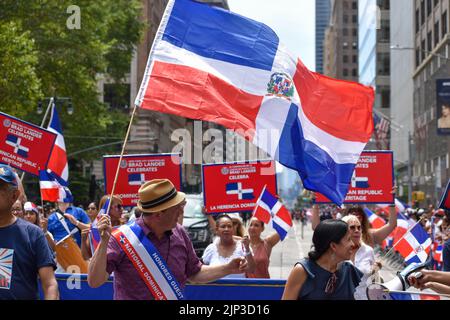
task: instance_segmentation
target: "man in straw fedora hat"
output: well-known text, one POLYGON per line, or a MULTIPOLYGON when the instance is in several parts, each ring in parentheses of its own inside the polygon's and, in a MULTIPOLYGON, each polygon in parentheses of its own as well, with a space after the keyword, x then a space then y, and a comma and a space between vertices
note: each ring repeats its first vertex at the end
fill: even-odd
POLYGON ((139 201, 136 207, 142 211, 142 216, 131 224, 125 225, 111 233, 110 218, 106 215, 101 217, 98 224, 99 231, 102 232, 100 243, 89 265, 88 282, 91 287, 98 287, 107 281, 110 274, 114 271, 114 299, 154 300, 184 299, 183 290, 186 282, 204 283, 212 281, 230 274, 244 272, 248 262, 242 258, 235 258, 227 264, 216 266, 204 266, 195 253, 192 243, 183 227, 177 223, 179 216, 183 214, 183 210, 186 203, 184 193, 177 191, 169 179, 157 179, 146 182, 139 190, 139 201))

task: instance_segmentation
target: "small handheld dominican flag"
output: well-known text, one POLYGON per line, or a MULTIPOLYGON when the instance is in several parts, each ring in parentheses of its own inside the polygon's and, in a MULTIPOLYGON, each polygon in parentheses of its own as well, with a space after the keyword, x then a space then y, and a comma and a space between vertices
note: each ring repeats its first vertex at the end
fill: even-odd
POLYGON ((393 291, 389 293, 389 294, 392 300, 441 300, 439 295, 435 294, 430 294, 415 292, 407 292, 393 291))
POLYGON ((421 223, 417 223, 412 229, 408 231, 404 237, 398 242, 393 246, 405 259, 406 264, 414 263, 423 263, 427 261, 429 252, 430 252, 431 248, 432 241, 427 233, 420 224, 421 223))
POLYGON ((364 208, 364 211, 368 218, 371 225, 374 229, 378 229, 384 226, 386 223, 383 218, 382 218, 373 212, 369 209, 368 208, 364 208))
POLYGON ((292 226, 292 220, 291 216, 289 212, 281 203, 278 199, 274 196, 264 187, 264 188, 257 202, 253 215, 255 217, 266 224, 268 224, 272 219, 272 225, 279 235, 281 240, 284 240, 289 230, 292 226))
POLYGON ((447 184, 447 186, 443 194, 440 202, 439 207, 440 208, 447 210, 450 210, 450 179, 447 184))

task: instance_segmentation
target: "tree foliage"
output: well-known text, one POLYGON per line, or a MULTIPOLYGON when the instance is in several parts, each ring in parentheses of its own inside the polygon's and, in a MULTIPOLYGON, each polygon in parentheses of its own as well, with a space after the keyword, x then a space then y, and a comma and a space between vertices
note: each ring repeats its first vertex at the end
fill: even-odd
MULTIPOLYGON (((39 100, 50 96, 71 97, 74 108, 74 115, 67 115, 64 108, 59 109, 64 135, 72 138, 66 138, 66 147, 68 154, 106 141, 100 137, 109 136, 123 137, 128 123, 129 116, 121 110, 112 110, 99 101, 97 82, 98 76, 106 73, 117 82, 121 82, 129 72, 133 49, 139 42, 143 29, 143 24, 139 19, 141 9, 139 0, 77 0, 34 0, 1 0, 0 8, 0 110, 39 125, 43 117, 35 112, 39 100), (69 29, 67 24, 73 13, 66 11, 71 4, 80 7, 80 29, 69 29), (87 139, 82 136, 99 137, 98 139, 87 139)), ((97 159, 105 150, 101 150, 79 155, 86 159, 97 159)), ((48 100, 42 104, 46 107, 48 100)))

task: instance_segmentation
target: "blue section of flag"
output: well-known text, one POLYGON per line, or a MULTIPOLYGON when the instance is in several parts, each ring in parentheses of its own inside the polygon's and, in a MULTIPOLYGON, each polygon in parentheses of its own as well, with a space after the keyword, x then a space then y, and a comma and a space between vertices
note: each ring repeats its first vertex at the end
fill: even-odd
POLYGON ((411 294, 401 293, 389 293, 393 301, 394 300, 413 300, 411 294))
POLYGON ((58 133, 62 135, 63 133, 57 110, 56 111, 56 107, 53 107, 52 110, 52 114, 51 121, 48 127, 49 128, 51 128, 58 132, 58 133))
POLYGON ((10 134, 8 134, 7 137, 6 141, 8 141, 12 143, 17 144, 18 138, 17 136, 10 134))
POLYGON ((254 196, 252 192, 245 192, 247 193, 242 193, 242 199, 249 200, 254 199, 254 196))
POLYGON ((280 140, 279 146, 278 161, 285 166, 298 171, 301 178, 306 189, 319 192, 325 195, 336 204, 342 204, 348 190, 355 164, 336 164, 330 156, 323 149, 311 142, 305 139, 303 133, 300 121, 298 117, 298 107, 294 104, 291 105, 280 140), (349 177, 348 181, 341 181, 341 177, 349 177))
POLYGON ((282 242, 284 240, 288 232, 283 228, 277 224, 273 219, 272 221, 272 225, 273 227, 279 235, 282 242))
POLYGON ((272 210, 272 209, 278 201, 278 199, 271 194, 267 189, 265 189, 261 197, 260 201, 261 201, 264 203, 272 210))
POLYGON ((368 181, 356 181, 355 183, 355 187, 358 188, 369 188, 369 184, 368 181))
POLYGON ((173 45, 195 53, 204 57, 250 67, 271 71, 276 53, 278 49, 279 39, 273 30, 261 23, 222 9, 188 0, 176 0, 162 38, 173 45))
POLYGON ((128 176, 128 180, 130 184, 141 184, 145 182, 145 178, 144 174, 136 173, 138 174, 129 174, 128 176))
POLYGON ((227 183, 226 186, 226 191, 232 191, 240 189, 238 187, 238 183, 227 183))

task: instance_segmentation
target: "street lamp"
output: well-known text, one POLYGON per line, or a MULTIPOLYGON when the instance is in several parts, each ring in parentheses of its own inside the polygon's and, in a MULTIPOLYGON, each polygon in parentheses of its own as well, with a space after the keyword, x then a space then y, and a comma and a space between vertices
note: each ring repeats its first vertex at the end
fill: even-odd
MULTIPOLYGON (((43 126, 45 122, 49 112, 53 104, 55 105, 55 108, 60 102, 60 106, 64 105, 66 101, 67 103, 67 112, 70 116, 71 115, 73 114, 74 110, 71 98, 69 97, 45 97, 44 100, 49 100, 48 107, 47 105, 46 111, 42 120, 41 127, 43 126)), ((37 112, 38 114, 42 114, 43 110, 42 106, 43 102, 40 100, 38 101, 37 112)))

